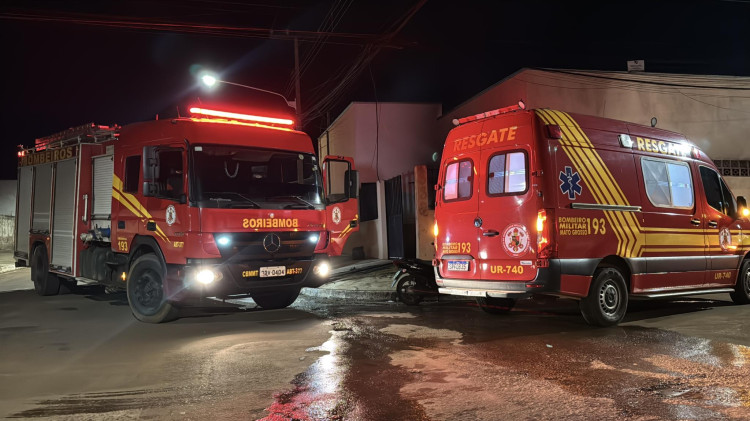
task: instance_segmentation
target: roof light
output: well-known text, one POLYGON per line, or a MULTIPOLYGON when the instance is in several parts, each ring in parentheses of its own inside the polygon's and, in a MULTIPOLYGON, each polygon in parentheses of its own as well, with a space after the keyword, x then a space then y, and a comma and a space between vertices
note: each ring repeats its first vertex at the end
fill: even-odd
POLYGON ((240 120, 261 122, 265 123, 286 125, 290 126, 294 124, 293 120, 287 119, 268 117, 222 111, 206 109, 195 107, 190 108, 190 113, 223 118, 240 120))
POLYGON ((483 119, 515 111, 522 110, 526 109, 525 103, 520 99, 517 104, 510 106, 493 110, 467 117, 456 119, 452 121, 455 126, 469 122, 483 119))

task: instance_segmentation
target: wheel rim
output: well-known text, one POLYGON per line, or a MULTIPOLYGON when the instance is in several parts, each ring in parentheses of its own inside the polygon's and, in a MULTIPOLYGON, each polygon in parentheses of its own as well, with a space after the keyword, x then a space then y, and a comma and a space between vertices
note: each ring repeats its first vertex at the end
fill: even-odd
POLYGON ((412 278, 409 279, 401 283, 401 286, 400 291, 402 295, 414 294, 413 293, 410 289, 416 286, 416 281, 412 278))
POLYGON ((744 289, 746 294, 750 296, 750 265, 747 265, 747 269, 744 275, 744 289))
POLYGON ((136 280, 135 291, 135 296, 137 304, 140 308, 149 312, 156 312, 163 301, 163 293, 161 279, 159 274, 152 270, 147 270, 136 280))
POLYGON ((620 307, 620 294, 615 284, 612 280, 607 280, 602 286, 599 293, 599 301, 600 307, 603 313, 609 315, 614 315, 620 307))

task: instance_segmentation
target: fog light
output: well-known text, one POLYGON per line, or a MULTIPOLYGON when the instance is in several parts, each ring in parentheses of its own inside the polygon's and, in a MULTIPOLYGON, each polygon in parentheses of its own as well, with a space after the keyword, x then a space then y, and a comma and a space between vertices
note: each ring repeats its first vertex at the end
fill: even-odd
POLYGON ((319 239, 319 235, 317 234, 311 234, 309 238, 310 243, 317 243, 319 239))
POLYGON ((197 272, 195 276, 196 280, 202 284, 206 285, 210 284, 215 281, 216 275, 213 270, 209 269, 202 269, 197 272))
POLYGON ((314 267, 313 271, 315 275, 323 277, 327 277, 330 271, 330 267, 328 263, 324 262, 321 263, 314 267))
POLYGON ((226 236, 219 236, 216 241, 219 246, 228 246, 231 242, 231 241, 230 237, 225 235, 226 236))

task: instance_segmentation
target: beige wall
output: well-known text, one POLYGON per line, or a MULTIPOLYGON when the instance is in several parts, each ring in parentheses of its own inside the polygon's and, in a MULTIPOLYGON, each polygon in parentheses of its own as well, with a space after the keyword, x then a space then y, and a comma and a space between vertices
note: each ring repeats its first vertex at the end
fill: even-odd
POLYGON ((739 177, 723 176, 724 179, 729 186, 733 193, 737 196, 745 196, 746 201, 750 202, 750 177, 739 177))
POLYGON ((427 172, 426 166, 422 165, 414 168, 415 180, 415 200, 416 242, 416 257, 425 260, 432 260, 435 254, 435 250, 433 244, 434 236, 433 238, 434 211, 429 209, 428 198, 428 189, 434 187, 428 185, 427 172))

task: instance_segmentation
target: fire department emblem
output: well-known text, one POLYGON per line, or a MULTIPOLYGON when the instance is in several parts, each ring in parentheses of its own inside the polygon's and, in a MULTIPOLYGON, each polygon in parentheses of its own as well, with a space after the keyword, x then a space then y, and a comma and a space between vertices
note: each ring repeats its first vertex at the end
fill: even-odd
POLYGON ((174 206, 173 205, 169 205, 166 209, 166 221, 169 226, 171 226, 176 220, 176 211, 174 206))
POLYGON ((504 248, 509 255, 513 257, 518 257, 524 254, 528 248, 529 244, 529 236, 525 226, 518 224, 511 224, 504 231, 502 239, 504 248))
POLYGON ((573 172, 572 167, 566 166, 563 171, 560 172, 559 179, 561 182, 560 189, 563 194, 567 194, 569 200, 576 200, 576 195, 580 196, 582 192, 582 188, 580 184, 581 178, 578 172, 573 172))
POLYGON ((719 239, 720 245, 723 251, 727 251, 731 245, 732 243, 731 233, 729 229, 725 227, 720 230, 719 235, 719 239))
POLYGON ((341 220, 341 211, 339 207, 337 206, 333 208, 332 213, 332 220, 334 223, 335 224, 339 224, 341 220))

